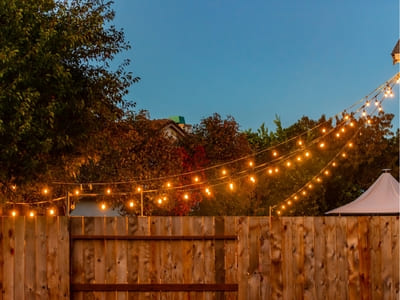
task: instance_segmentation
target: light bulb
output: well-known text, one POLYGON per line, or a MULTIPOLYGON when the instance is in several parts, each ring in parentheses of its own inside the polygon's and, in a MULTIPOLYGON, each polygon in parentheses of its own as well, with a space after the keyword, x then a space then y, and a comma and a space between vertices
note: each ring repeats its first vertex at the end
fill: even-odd
POLYGON ((110 195, 111 194, 111 190, 112 189, 108 188, 107 187, 106 194, 110 195))
POLYGON ((278 152, 277 151, 273 151, 273 156, 276 157, 278 156, 278 152))
POLYGON ((256 181, 254 176, 250 176, 250 181, 253 183, 257 182, 256 181))
POLYGON ((11 212, 11 216, 15 217, 17 214, 16 210, 12 210, 11 212))
POLYGON ((134 207, 134 201, 129 201, 129 207, 132 208, 134 207))
POLYGON ((189 195, 187 194, 188 193, 184 194, 184 199, 187 200, 189 199, 189 195))
POLYGON ((100 207, 102 211, 103 210, 106 210, 106 204, 104 203, 102 203, 100 207))

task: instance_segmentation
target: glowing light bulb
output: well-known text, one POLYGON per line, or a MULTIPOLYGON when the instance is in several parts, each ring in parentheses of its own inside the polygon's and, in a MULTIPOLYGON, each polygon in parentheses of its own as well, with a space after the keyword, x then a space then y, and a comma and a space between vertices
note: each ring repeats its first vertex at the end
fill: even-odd
POLYGON ((17 214, 16 210, 12 210, 11 212, 11 216, 15 217, 17 214))
POLYGON ((348 145, 348 147, 352 148, 354 146, 352 142, 349 142, 348 145))
POLYGON ((302 191, 301 195, 302 194, 304 196, 308 193, 306 191, 302 191))
POLYGON ((343 158, 346 158, 347 156, 347 154, 345 153, 343 153, 341 154, 343 158))
POLYGON ((43 190, 42 191, 44 195, 47 195, 49 193, 49 189, 47 188, 43 188, 43 190))
POLYGON ((322 130, 322 133, 326 133, 327 129, 326 131, 326 128, 322 128, 321 132, 322 130))
POLYGON ((232 190, 234 189, 234 184, 233 183, 229 183, 229 189, 232 190))
POLYGON ((377 100, 375 100, 374 104, 376 105, 374 106, 379 106, 379 101, 377 100))
POLYGON ((163 199, 163 201, 167 201, 167 197, 165 196, 161 199, 163 199))
POLYGON ((189 198, 189 196, 186 192, 183 197, 184 197, 185 200, 188 200, 189 198))
POLYGON ((336 137, 339 138, 340 137, 340 133, 336 133, 336 137))
POLYGON ((74 193, 77 197, 78 196, 80 192, 77 188, 76 190, 75 188, 74 193))
POLYGON ((354 127, 354 122, 351 122, 349 123, 350 127, 354 127))
POLYGON ((11 185, 11 189, 15 191, 17 187, 16 185, 11 185))
POLYGON ((310 183, 308 186, 309 189, 312 189, 313 187, 312 183, 311 185, 310 183))
POLYGON ((277 215, 281 215, 281 213, 278 209, 277 214, 277 215))
POLYGON ((105 203, 101 203, 101 207, 100 205, 101 210, 106 210, 107 207, 105 203))
MULTIPOLYGON (((162 204, 162 199, 160 198, 157 200, 158 204, 162 204)), ((186 199, 186 198, 185 197, 185 199, 186 199)))
POLYGON ((319 145, 320 148, 324 148, 325 147, 325 143, 323 142, 322 141, 319 145))
POLYGON ((332 166, 335 167, 337 166, 337 163, 336 162, 332 162, 332 166))
POLYGON ((367 114, 365 110, 362 111, 362 115, 364 118, 367 114))
POLYGON ((341 129, 342 134, 343 133, 345 132, 345 128, 343 126, 341 129))
POLYGON ((378 109, 378 111, 383 111, 383 110, 382 106, 379 106, 378 109))
POLYGON ((368 124, 371 124, 372 122, 371 118, 370 120, 369 118, 367 121, 368 124))
POLYGON ((223 174, 221 175, 226 175, 227 173, 228 172, 224 169, 223 168, 221 172, 223 174))
POLYGON ((249 178, 252 183, 255 183, 256 181, 254 176, 250 176, 250 178, 249 178))
POLYGON ((279 168, 276 167, 274 171, 276 172, 274 173, 278 173, 279 172, 279 168))
POLYGON ((307 151, 305 154, 305 155, 307 158, 310 157, 311 153, 310 155, 310 152, 307 151))
POLYGON ((30 217, 34 217, 35 216, 35 212, 34 211, 30 211, 29 214, 30 217))
POLYGON ((327 177, 330 173, 328 170, 325 170, 324 173, 327 177))
POLYGON ((54 214, 55 216, 55 211, 52 207, 50 210, 49 208, 49 215, 53 216, 54 214))
POLYGON ((296 160, 299 161, 303 160, 302 159, 301 156, 297 156, 296 160))
POLYGON ((253 167, 254 165, 253 161, 249 161, 249 164, 248 162, 249 167, 253 167))
POLYGON ((298 195, 294 196, 294 200, 298 200, 298 196, 296 196, 298 195))
POLYGON ((289 199, 287 202, 288 205, 291 205, 292 203, 289 199))
POLYGON ((169 188, 173 185, 169 182, 166 183, 167 188, 169 188))
POLYGON ((284 209, 287 207, 285 205, 281 205, 281 209, 285 210, 284 209))
POLYGON ((279 156, 278 155, 278 152, 277 151, 273 151, 272 155, 275 157, 279 156))
POLYGON ((134 201, 129 201, 129 207, 132 208, 135 206, 134 201))
POLYGON ((273 174, 273 170, 272 169, 268 169, 268 172, 270 175, 273 174))
POLYGON ((196 177, 195 176, 193 180, 195 181, 193 182, 199 182, 199 177, 197 176, 196 177))
POLYGON ((289 160, 287 163, 286 161, 286 166, 289 167, 291 166, 291 162, 289 160))
POLYGON ((141 192, 142 190, 142 188, 141 187, 137 187, 137 192, 141 192))
POLYGON ((301 140, 300 140, 296 143, 300 146, 303 145, 303 141, 301 140))
POLYGON ((348 120, 349 119, 349 115, 346 114, 344 118, 346 120, 348 120))
POLYGON ((316 181, 319 183, 322 182, 322 179, 318 177, 317 177, 316 181))
POLYGON ((109 188, 106 189, 106 194, 110 195, 111 193, 111 189, 109 188))
POLYGON ((365 107, 369 107, 370 105, 370 101, 366 101, 365 105, 367 106, 365 107))

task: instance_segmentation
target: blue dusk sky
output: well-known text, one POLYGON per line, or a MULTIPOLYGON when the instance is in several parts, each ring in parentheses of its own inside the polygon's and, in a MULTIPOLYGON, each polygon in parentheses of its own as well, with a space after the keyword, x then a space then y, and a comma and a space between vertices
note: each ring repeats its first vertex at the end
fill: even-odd
MULTIPOLYGON (((114 24, 123 29, 133 49, 123 53, 118 59, 129 58, 132 62, 128 69, 142 80, 131 87, 127 98, 137 103, 136 109, 147 109, 152 119, 163 118, 178 115, 184 116, 187 124, 197 124, 204 118, 216 112, 224 118, 228 115, 233 116, 243 131, 250 128, 255 131, 263 122, 271 130, 276 130, 273 121, 277 114, 286 128, 305 115, 317 120, 321 115, 332 116, 364 97, 399 71, 399 64, 394 66, 390 55, 399 37, 399 0, 302 0, 201 0, 115 0, 113 7, 116 13, 114 24)), ((394 128, 398 128, 399 100, 399 88, 395 88, 396 97, 383 103, 384 110, 395 114, 394 128)))

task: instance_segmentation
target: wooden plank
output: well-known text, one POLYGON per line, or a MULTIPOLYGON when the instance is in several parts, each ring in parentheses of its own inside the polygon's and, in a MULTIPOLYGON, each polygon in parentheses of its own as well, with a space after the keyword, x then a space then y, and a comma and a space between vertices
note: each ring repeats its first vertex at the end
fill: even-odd
POLYGON ((348 281, 347 262, 347 255, 346 257, 347 252, 346 247, 347 247, 346 240, 347 220, 346 217, 337 217, 335 222, 336 226, 336 251, 337 261, 336 259, 337 265, 337 287, 336 294, 338 299, 348 299, 348 289, 347 285, 348 281))
MULTIPOLYGON (((73 241, 72 238, 70 242, 71 244, 71 259, 70 263, 71 273, 71 279, 70 277, 71 284, 78 283, 83 283, 84 273, 84 262, 83 245, 83 241, 73 241)), ((83 234, 84 230, 84 221, 83 217, 70 217, 70 231, 71 235, 78 234, 83 234)), ((71 292, 71 299, 83 300, 83 292, 71 292)), ((50 228, 48 224, 48 229, 50 228)))
POLYGON ((293 269, 293 231, 294 227, 292 223, 293 218, 289 217, 281 217, 282 223, 282 273, 283 295, 283 299, 294 299, 294 293, 295 279, 293 269))
POLYGON ((259 217, 253 217, 249 219, 249 234, 248 232, 249 251, 248 284, 248 299, 260 299, 260 281, 259 266, 260 244, 260 231, 261 231, 259 223, 259 217))
POLYGON ((317 299, 315 280, 315 245, 314 238, 315 234, 314 229, 314 217, 304 217, 304 299, 311 299, 309 300, 317 299))
POLYGON ((271 299, 278 299, 282 298, 283 292, 283 287, 282 264, 282 231, 281 218, 277 217, 270 217, 271 225, 270 223, 271 233, 271 275, 271 291, 271 299))
MULTIPOLYGON (((171 283, 183 283, 184 281, 183 277, 184 251, 184 242, 181 240, 171 244, 172 250, 172 259, 174 263, 174 266, 171 272, 171 283)), ((171 234, 176 236, 183 235, 183 217, 173 217, 172 222, 172 227, 171 234)), ((176 292, 173 294, 176 300, 184 300, 185 292, 176 292)))
MULTIPOLYGON (((123 241, 119 241, 118 245, 116 248, 116 283, 128 284, 127 278, 128 270, 127 257, 128 241, 121 240, 123 241)), ((128 219, 125 217, 120 217, 115 221, 117 221, 116 226, 116 235, 126 235, 128 230, 127 221, 128 219)), ((117 292, 117 300, 128 300, 128 295, 127 290, 123 292, 117 292)))
MULTIPOLYGON (((148 243, 143 241, 139 241, 139 267, 138 271, 139 283, 144 284, 151 284, 151 275, 152 269, 151 262, 152 258, 151 245, 148 243)), ((152 221, 153 217, 138 217, 138 229, 137 231, 138 235, 150 235, 150 225, 152 221)), ((148 292, 146 293, 139 293, 138 299, 142 300, 147 299, 151 299, 152 294, 148 292)))
MULTIPOLYGON (((24 248, 25 264, 24 293, 26 299, 34 299, 35 295, 36 285, 35 277, 36 271, 36 264, 35 266, 36 259, 35 238, 36 240, 35 231, 35 222, 37 217, 27 217, 25 220, 25 250, 24 248)), ((17 264, 21 263, 16 261, 16 265, 17 264)))
POLYGON ((179 291, 198 292, 212 291, 216 292, 221 291, 238 291, 238 284, 159 284, 151 283, 149 284, 72 284, 70 288, 74 291, 127 291, 150 292, 157 292, 162 291, 175 292, 179 291))
POLYGON ((261 219, 260 225, 261 229, 260 244, 260 258, 259 258, 261 281, 260 291, 261 299, 271 299, 271 277, 275 275, 271 273, 271 244, 270 233, 269 218, 265 217, 261 219))
MULTIPOLYGON (((36 261, 35 263, 36 267, 36 292, 35 290, 36 299, 40 300, 45 299, 49 299, 49 295, 47 285, 47 238, 48 240, 46 226, 47 218, 42 216, 39 217, 36 217, 36 234, 35 232, 36 239, 35 243, 36 261)), ((54 231, 58 232, 57 227, 54 231)))
MULTIPOLYGON (((193 240, 192 242, 193 252, 192 279, 190 283, 196 284, 200 284, 204 283, 204 279, 206 270, 206 266, 204 264, 204 240, 193 240)), ((199 236, 204 235, 204 217, 194 216, 196 217, 190 217, 191 226, 193 235, 197 235, 199 236)), ((197 299, 204 299, 205 293, 203 292, 197 292, 195 291, 190 293, 192 298, 197 299)), ((222 259, 222 265, 224 265, 224 259, 222 259)), ((223 236, 223 231, 221 233, 223 236)))
POLYGON ((358 221, 357 217, 347 217, 347 241, 348 247, 347 252, 348 252, 347 256, 348 262, 348 279, 349 299, 360 299, 360 294, 359 271, 359 263, 358 240, 358 221))
POLYGON ((382 257, 381 259, 382 265, 381 272, 381 277, 383 288, 382 299, 389 299, 387 300, 393 299, 392 297, 394 293, 392 292, 393 286, 393 277, 392 270, 393 270, 392 266, 393 262, 391 248, 392 250, 392 243, 391 239, 392 235, 391 230, 391 224, 390 217, 378 217, 381 218, 381 253, 382 257))
POLYGON ((400 261, 399 257, 400 253, 399 240, 399 225, 400 227, 399 220, 399 216, 394 216, 396 217, 391 217, 392 225, 391 223, 392 233, 392 258, 393 264, 392 262, 393 271, 392 269, 393 279, 393 299, 400 299, 400 290, 399 292, 400 286, 400 261))
MULTIPOLYGON (((26 228, 25 221, 25 217, 19 217, 15 219, 15 234, 14 267, 14 295, 15 299, 25 299, 25 287, 24 285, 26 276, 25 271, 26 259, 30 257, 25 255, 25 242, 26 234, 25 232, 26 228)), ((33 286, 34 276, 32 273, 32 277, 26 280, 33 286)), ((31 238, 27 246, 32 248, 32 240, 31 238)), ((35 226, 31 226, 30 231, 33 237, 32 229, 35 226)), ((32 266, 32 262, 30 262, 30 266, 32 266)), ((29 249, 34 251, 36 249, 29 249)))
MULTIPOLYGON (((17 219, 22 219, 23 221, 24 217, 6 217, 3 226, 3 237, 4 241, 3 245, 4 265, 4 276, 3 289, 4 299, 15 299, 14 288, 14 284, 15 268, 14 270, 15 262, 15 237, 15 223, 17 219)), ((19 299, 24 299, 23 297, 19 299)))
MULTIPOLYGON (((103 284, 105 283, 106 267, 106 247, 104 239, 103 241, 87 241, 86 245, 85 254, 85 266, 86 270, 85 275, 86 283, 92 283, 103 284)), ((85 225, 84 232, 89 235, 91 234, 100 235, 105 234, 105 217, 85 217, 85 225)), ((106 300, 106 296, 104 293, 94 292, 93 295, 95 299, 106 300)), ((92 296, 90 294, 85 294, 86 297, 92 296)))
MULTIPOLYGON (((149 274, 150 278, 150 283, 155 284, 160 284, 161 272, 161 246, 162 242, 154 243, 156 242, 148 242, 150 249, 150 265, 149 263, 150 270, 149 274)), ((151 221, 149 222, 150 230, 150 235, 156 235, 160 234, 161 230, 161 217, 151 217, 151 221)), ((150 292, 150 299, 160 299, 160 292, 150 292)))
MULTIPOLYGON (((225 256, 224 241, 219 240, 215 240, 215 257, 214 261, 215 271, 215 282, 219 284, 224 283, 225 281, 225 256)), ((214 218, 215 226, 215 233, 219 235, 223 235, 225 230, 225 222, 224 217, 219 216, 214 218)), ((218 293, 214 296, 217 300, 225 298, 225 294, 221 293, 218 293)))
POLYGON ((295 217, 292 221, 293 228, 296 228, 296 230, 292 230, 293 245, 293 269, 295 281, 294 291, 295 299, 302 299, 304 294, 304 234, 304 217, 295 217))
MULTIPOLYGON (((315 275, 316 295, 316 299, 324 299, 328 293, 327 267, 326 246, 327 248, 326 237, 326 219, 330 217, 317 217, 314 219, 315 233, 314 245, 315 259, 315 275)), ((347 286, 347 280, 346 283, 347 286)))
POLYGON ((71 264, 67 262, 71 259, 69 233, 70 235, 69 217, 61 216, 57 217, 58 221, 58 252, 57 252, 59 276, 58 277, 58 295, 57 299, 71 299, 70 290, 70 279, 71 269, 70 271, 71 264))
MULTIPOLYGON (((127 283, 134 284, 139 283, 139 242, 131 241, 127 243, 127 267, 128 265, 127 274, 127 283)), ((136 235, 138 231, 138 216, 131 216, 127 218, 127 225, 128 235, 136 235)), ((135 300, 139 297, 138 293, 128 293, 128 300, 135 300)))
POLYGON ((358 248, 360 260, 359 266, 360 278, 360 294, 362 299, 366 299, 370 298, 371 292, 370 269, 370 251, 368 225, 370 221, 371 217, 358 217, 358 248))
MULTIPOLYGON (((326 269, 327 273, 327 295, 333 299, 337 299, 336 292, 337 294, 337 255, 336 248, 337 250, 336 239, 336 217, 326 217, 325 221, 326 225, 325 230, 326 239, 325 237, 326 245, 326 263, 327 265, 326 269)), ((354 238, 357 240, 357 232, 356 230, 354 238)))
POLYGON ((209 240, 237 240, 237 235, 71 235, 71 240, 133 240, 156 241, 193 241, 198 240, 202 241, 209 240))
POLYGON ((0 300, 3 300, 4 292, 4 275, 3 277, 4 269, 4 245, 3 226, 4 222, 8 219, 4 217, 0 217, 0 300))
MULTIPOLYGON (((113 284, 117 283, 116 280, 116 248, 120 241, 116 240, 104 240, 104 249, 105 253, 104 262, 105 266, 104 283, 113 284)), ((104 217, 104 235, 114 235, 118 232, 116 232, 117 217, 104 217)), ((117 296, 116 292, 109 292, 104 294, 104 299, 116 299, 117 296)))
MULTIPOLYGON (((172 257, 172 246, 170 241, 162 241, 161 248, 161 254, 160 261, 162 269, 160 279, 160 283, 172 283, 172 272, 174 268, 174 263, 172 257)), ((168 236, 172 235, 172 217, 162 217, 160 221, 160 233, 164 234, 168 236)), ((160 298, 163 300, 173 300, 173 293, 163 292, 165 293, 161 293, 160 298)))
MULTIPOLYGON (((238 282, 237 277, 237 254, 236 250, 237 248, 237 244, 235 240, 225 240, 224 244, 225 250, 225 283, 233 284, 238 282)), ((226 216, 224 219, 224 235, 236 235, 236 217, 226 216)), ((237 292, 226 292, 225 296, 227 300, 237 300, 237 292)), ((205 218, 205 227, 206 229, 205 234, 212 234, 209 228, 212 224, 212 223, 207 224, 207 220, 210 218, 205 218)), ((206 275, 209 271, 209 264, 205 261, 206 271, 207 269, 206 275)), ((206 250, 208 246, 209 241, 206 241, 206 250)), ((208 294, 210 297, 206 299, 211 299, 212 295, 208 294)), ((209 281, 204 282, 208 283, 209 281)))
POLYGON ((58 219, 55 217, 46 218, 46 231, 47 237, 46 246, 47 266, 47 270, 46 274, 47 278, 47 284, 50 298, 54 299, 58 298, 59 294, 58 277, 59 277, 58 260, 57 262, 58 254, 58 225, 57 227, 58 219))
POLYGON ((238 244, 238 280, 239 288, 238 299, 248 299, 248 286, 249 272, 248 274, 249 266, 249 253, 248 242, 249 234, 248 236, 249 230, 249 217, 238 217, 237 224, 237 231, 239 243, 238 244))
POLYGON ((371 299, 383 299, 383 290, 381 277, 382 271, 382 265, 381 261, 382 257, 381 252, 381 239, 380 218, 378 217, 373 217, 370 222, 369 227, 370 242, 371 260, 371 268, 370 272, 371 276, 371 299))

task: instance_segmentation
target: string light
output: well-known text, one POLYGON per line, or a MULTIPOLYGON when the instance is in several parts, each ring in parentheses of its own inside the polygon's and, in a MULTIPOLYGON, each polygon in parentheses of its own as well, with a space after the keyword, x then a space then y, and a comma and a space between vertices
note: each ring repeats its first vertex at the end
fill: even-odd
POLYGON ((189 199, 189 196, 186 192, 183 197, 186 201, 187 200, 189 199))
POLYGON ((323 142, 322 141, 319 145, 320 148, 324 148, 325 147, 325 143, 323 142))
POLYGON ((225 175, 223 176, 227 175, 227 170, 226 169, 222 169, 221 171, 222 175, 225 175))
POLYGON ((345 132, 345 128, 343 126, 341 129, 342 134, 343 133, 345 132))
POLYGON ((309 151, 308 151, 306 152, 305 153, 305 157, 307 157, 307 158, 311 156, 309 155, 311 155, 309 151))
POLYGON ((297 156, 296 160, 299 161, 303 160, 302 159, 301 156, 297 156))
POLYGON ((352 148, 353 147, 353 143, 351 142, 349 142, 348 145, 349 148, 352 148))
POLYGON ((76 190, 75 188, 74 193, 77 197, 80 193, 81 192, 77 189, 76 190))
POLYGON ((274 173, 278 173, 279 172, 279 168, 276 167, 274 171, 276 172, 274 173))
POLYGON ((100 206, 101 210, 104 210, 102 211, 106 210, 107 207, 105 203, 103 201, 103 204, 102 202, 100 206))
POLYGON ((195 176, 193 180, 195 181, 193 182, 197 182, 195 183, 199 182, 199 177, 197 176, 195 176))
POLYGON ((35 213, 32 209, 29 213, 30 218, 31 217, 34 217, 35 215, 35 213))
POLYGON ((275 157, 279 156, 278 155, 278 152, 277 151, 273 151, 272 155, 275 157))
POLYGON ((249 167, 253 167, 254 165, 253 161, 249 161, 249 164, 248 162, 249 167))
POLYGON ((321 129, 322 133, 326 133, 327 129, 326 131, 326 128, 323 128, 321 129))
POLYGON ((254 176, 250 176, 249 180, 253 183, 257 182, 256 181, 254 176))
POLYGON ((325 170, 324 173, 327 177, 330 173, 328 170, 325 170))
POLYGON ((133 200, 132 200, 130 201, 129 202, 129 207, 132 208, 136 205, 135 204, 133 200))
MULTIPOLYGON (((142 189, 141 187, 137 187, 136 191, 137 189, 137 193, 138 191, 139 193, 143 190, 142 189)), ((168 183, 167 184, 168 186, 168 183)))
POLYGON ((167 188, 169 188, 173 185, 169 182, 167 182, 166 185, 167 188))
POLYGON ((12 218, 13 217, 17 216, 17 211, 16 210, 12 210, 11 213, 12 218))
POLYGON ((300 140, 296 143, 300 146, 304 145, 303 144, 303 141, 301 140, 300 140))
POLYGON ((272 169, 268 169, 268 174, 272 175, 273 174, 273 170, 272 169))
POLYGON ((109 195, 111 194, 111 189, 109 188, 106 189, 106 194, 109 195))
MULTIPOLYGON (((161 206, 162 202, 163 202, 161 198, 160 197, 157 201, 159 205, 160 204, 161 206)), ((186 201, 186 198, 185 199, 186 201)))
POLYGON ((234 189, 234 185, 231 181, 231 183, 229 183, 229 189, 232 190, 234 189))
POLYGON ((291 166, 291 162, 289 161, 287 161, 286 164, 287 167, 290 167, 291 166))
POLYGON ((44 195, 48 195, 49 194, 49 190, 46 186, 45 188, 43 188, 42 192, 44 195))
MULTIPOLYGON (((332 162, 332 166, 335 167, 337 166, 337 163, 336 162, 332 162)), ((328 173, 329 173, 329 172, 328 171, 328 173)))
POLYGON ((354 127, 354 122, 351 122, 349 123, 350 127, 354 127))
POLYGON ((50 216, 54 216, 56 211, 55 210, 54 208, 50 208, 48 211, 48 212, 50 216))
POLYGON ((376 105, 374 106, 379 106, 379 101, 376 99, 374 103, 376 105))

